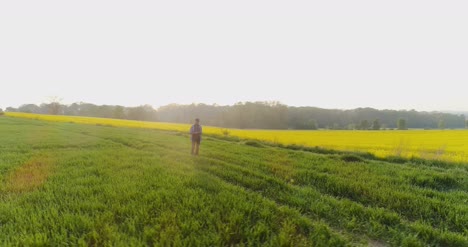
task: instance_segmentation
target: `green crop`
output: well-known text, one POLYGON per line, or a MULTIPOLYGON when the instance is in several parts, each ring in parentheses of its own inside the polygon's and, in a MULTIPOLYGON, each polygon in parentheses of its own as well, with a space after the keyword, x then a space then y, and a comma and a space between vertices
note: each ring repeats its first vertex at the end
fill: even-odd
POLYGON ((0 117, 0 245, 91 246, 340 246, 370 245, 385 246, 468 246, 468 166, 447 164, 435 166, 422 162, 410 161, 394 163, 351 154, 322 154, 311 151, 295 150, 258 143, 206 137, 202 143, 200 157, 190 156, 190 141, 188 135, 178 132, 145 129, 46 122, 37 120, 0 117))

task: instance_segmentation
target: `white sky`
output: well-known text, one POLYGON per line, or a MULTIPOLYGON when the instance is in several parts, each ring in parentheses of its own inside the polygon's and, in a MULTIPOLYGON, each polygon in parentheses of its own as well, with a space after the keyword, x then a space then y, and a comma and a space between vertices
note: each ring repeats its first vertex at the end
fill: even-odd
POLYGON ((240 101, 277 100, 289 105, 303 105, 343 109, 368 106, 377 108, 431 110, 468 110, 468 1, 398 0, 388 1, 376 0, 278 1, 274 0, 198 1, 83 0, 77 1, 51 0, 1 0, 0 8, 0 107, 15 106, 25 103, 40 103, 46 101, 48 96, 60 96, 65 104, 81 101, 99 104, 118 104, 127 106, 150 104, 156 107, 170 103, 190 103, 194 102, 230 104, 240 101))

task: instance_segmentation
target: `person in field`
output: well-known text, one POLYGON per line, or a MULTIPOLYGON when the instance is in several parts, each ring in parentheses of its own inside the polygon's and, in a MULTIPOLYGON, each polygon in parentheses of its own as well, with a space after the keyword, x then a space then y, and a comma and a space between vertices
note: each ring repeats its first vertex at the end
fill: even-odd
POLYGON ((194 155, 198 155, 199 153, 199 148, 201 141, 202 130, 202 126, 198 123, 201 121, 197 118, 196 120, 195 118, 195 124, 192 125, 190 129, 191 138, 192 144, 191 154, 194 155))

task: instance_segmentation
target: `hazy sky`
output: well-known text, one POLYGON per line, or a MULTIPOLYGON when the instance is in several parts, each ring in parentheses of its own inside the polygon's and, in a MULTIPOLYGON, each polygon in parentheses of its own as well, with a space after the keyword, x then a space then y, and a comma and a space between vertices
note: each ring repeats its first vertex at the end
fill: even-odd
POLYGON ((25 103, 42 103, 49 96, 62 96, 64 104, 81 101, 99 104, 141 105, 150 104, 156 107, 173 102, 180 103, 202 102, 206 103, 231 104, 240 101, 275 100, 290 105, 303 105, 333 108, 373 107, 377 108, 431 110, 468 110, 468 1, 399 0, 387 1, 371 0, 283 1, 267 0, 157 1, 79 0, 0 1, 0 107, 15 106, 25 103))

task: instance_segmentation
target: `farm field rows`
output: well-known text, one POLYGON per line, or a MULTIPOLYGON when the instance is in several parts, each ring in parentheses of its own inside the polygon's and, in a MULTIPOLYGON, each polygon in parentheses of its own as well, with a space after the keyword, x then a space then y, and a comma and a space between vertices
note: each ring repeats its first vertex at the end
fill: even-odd
MULTIPOLYGON (((182 133, 141 128, 114 127, 79 124, 76 118, 61 123, 8 117, 0 117, 0 245, 99 246, 227 246, 232 245, 259 246, 468 246, 468 167, 448 164, 394 163, 367 159, 347 154, 321 154, 268 146, 253 142, 224 140, 213 137, 205 137, 199 157, 189 155, 190 144, 188 135, 182 133)), ((180 130, 185 130, 186 125, 180 125, 180 130)), ((111 126, 119 122, 112 120, 111 126)))
MULTIPOLYGON (((313 147, 317 146, 324 148, 348 151, 369 152, 379 157, 400 156, 407 158, 414 157, 426 159, 434 159, 447 161, 468 163, 468 130, 410 130, 400 131, 396 130, 376 131, 338 131, 334 130, 306 131, 274 130, 252 130, 226 129, 214 127, 205 127, 203 131, 207 134, 218 135, 224 135, 224 131, 230 136, 247 139, 251 139, 264 141, 287 145, 297 145, 313 147)), ((69 122, 127 127, 182 131, 185 133, 190 126, 186 124, 182 124, 151 122, 144 122, 124 120, 81 117, 41 115, 9 112, 7 116, 62 122, 69 122)))

